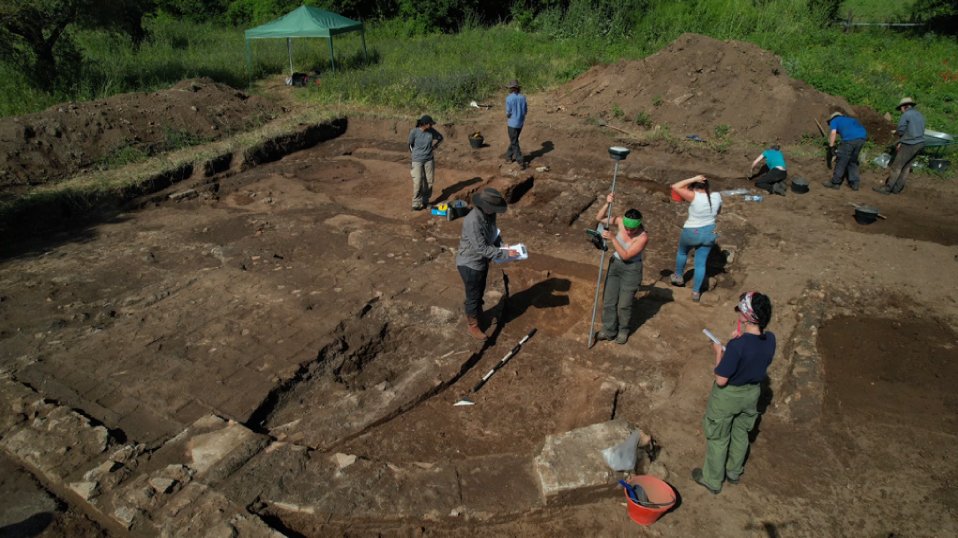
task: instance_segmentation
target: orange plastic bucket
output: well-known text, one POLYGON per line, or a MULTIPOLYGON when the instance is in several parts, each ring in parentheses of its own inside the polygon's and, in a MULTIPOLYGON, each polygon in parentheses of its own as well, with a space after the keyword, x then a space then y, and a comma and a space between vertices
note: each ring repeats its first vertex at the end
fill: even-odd
POLYGON ((629 517, 636 523, 647 526, 658 520, 662 515, 673 507, 676 501, 674 490, 666 482, 651 476, 644 475, 634 477, 627 481, 631 485, 637 485, 643 488, 649 501, 660 506, 643 506, 634 502, 629 496, 624 487, 623 492, 627 499, 629 517))
POLYGON ((671 199, 674 201, 679 201, 677 202, 685 201, 683 197, 677 192, 673 189, 670 189, 671 193, 671 199))

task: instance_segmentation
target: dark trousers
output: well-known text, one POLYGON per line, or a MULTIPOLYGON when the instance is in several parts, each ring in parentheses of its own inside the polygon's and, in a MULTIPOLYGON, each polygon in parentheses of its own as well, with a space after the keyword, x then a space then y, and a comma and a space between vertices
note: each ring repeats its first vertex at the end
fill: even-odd
POLYGON ((457 266, 465 287, 465 312, 467 316, 474 318, 479 318, 483 302, 483 297, 486 285, 488 270, 488 264, 484 269, 480 271, 464 266, 457 266))
POLYGON ((832 184, 841 185, 846 172, 849 186, 859 185, 860 179, 858 168, 859 154, 866 140, 864 139, 853 139, 855 140, 842 141, 837 151, 832 180, 832 184))
POLYGON ((641 284, 643 275, 643 264, 641 259, 633 262, 625 262, 613 256, 610 262, 606 277, 603 298, 603 332, 607 335, 613 335, 618 332, 628 334, 633 304, 633 299, 641 284))
POLYGON ((763 175, 756 181, 755 186, 758 188, 764 189, 771 194, 773 188, 776 183, 783 181, 787 178, 787 171, 777 168, 773 168, 763 175))
POLYGON ((523 162, 523 156, 520 149, 519 142, 519 137, 523 128, 518 128, 508 127, 508 132, 510 141, 510 145, 507 152, 506 157, 507 160, 514 160, 518 162, 523 162))
POLYGON ((897 153, 894 161, 891 166, 891 172, 886 184, 887 189, 896 194, 900 193, 904 187, 912 164, 915 159, 924 147, 924 143, 916 144, 901 144, 897 153))

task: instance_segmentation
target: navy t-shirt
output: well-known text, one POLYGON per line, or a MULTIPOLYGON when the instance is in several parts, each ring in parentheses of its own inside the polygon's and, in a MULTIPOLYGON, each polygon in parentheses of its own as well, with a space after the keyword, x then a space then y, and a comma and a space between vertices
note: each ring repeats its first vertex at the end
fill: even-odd
POLYGON ((776 339, 774 334, 770 332, 765 332, 765 339, 753 334, 745 334, 737 338, 732 339, 727 345, 726 350, 721 361, 714 371, 715 374, 729 379, 728 385, 737 386, 758 383, 765 379, 768 366, 771 362, 776 349, 776 339))

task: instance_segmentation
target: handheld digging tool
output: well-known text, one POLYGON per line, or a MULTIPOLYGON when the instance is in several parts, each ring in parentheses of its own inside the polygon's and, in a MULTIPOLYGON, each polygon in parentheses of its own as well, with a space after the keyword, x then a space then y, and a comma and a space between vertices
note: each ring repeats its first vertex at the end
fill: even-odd
MULTIPOLYGON (((594 343, 595 334, 593 333, 600 288, 602 283, 601 278, 604 265, 604 259, 607 248, 603 248, 601 258, 593 308, 592 319, 590 325, 588 343, 588 349, 592 347, 594 343)), ((631 151, 623 147, 610 147, 609 150, 610 157, 615 161, 615 167, 613 181, 610 193, 614 195, 619 161, 624 160, 631 151)), ((612 202, 610 203, 607 216, 606 229, 611 231, 612 202)))
MULTIPOLYGON (((488 380, 494 373, 508 362, 514 355, 518 353, 522 345, 528 341, 538 330, 534 328, 526 336, 521 339, 517 345, 478 382, 476 386, 472 388, 471 392, 474 393, 481 389, 488 380)), ((457 406, 463 406, 474 405, 476 403, 466 398, 462 398, 461 400, 452 405, 457 406)))

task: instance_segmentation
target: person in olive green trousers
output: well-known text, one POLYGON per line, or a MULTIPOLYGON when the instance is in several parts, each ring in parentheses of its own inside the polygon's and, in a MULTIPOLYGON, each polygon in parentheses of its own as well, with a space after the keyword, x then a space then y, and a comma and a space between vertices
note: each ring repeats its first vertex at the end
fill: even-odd
POLYGON ((748 435, 754 427, 759 414, 757 407, 761 391, 760 384, 765 378, 776 349, 775 334, 765 331, 772 316, 771 302, 766 295, 756 292, 748 292, 741 295, 739 303, 735 308, 738 313, 738 323, 736 331, 724 350, 720 344, 713 344, 716 354, 715 378, 703 420, 707 451, 704 466, 692 470, 692 479, 715 495, 721 492, 723 480, 736 485, 744 471, 744 463, 749 444, 748 435))

